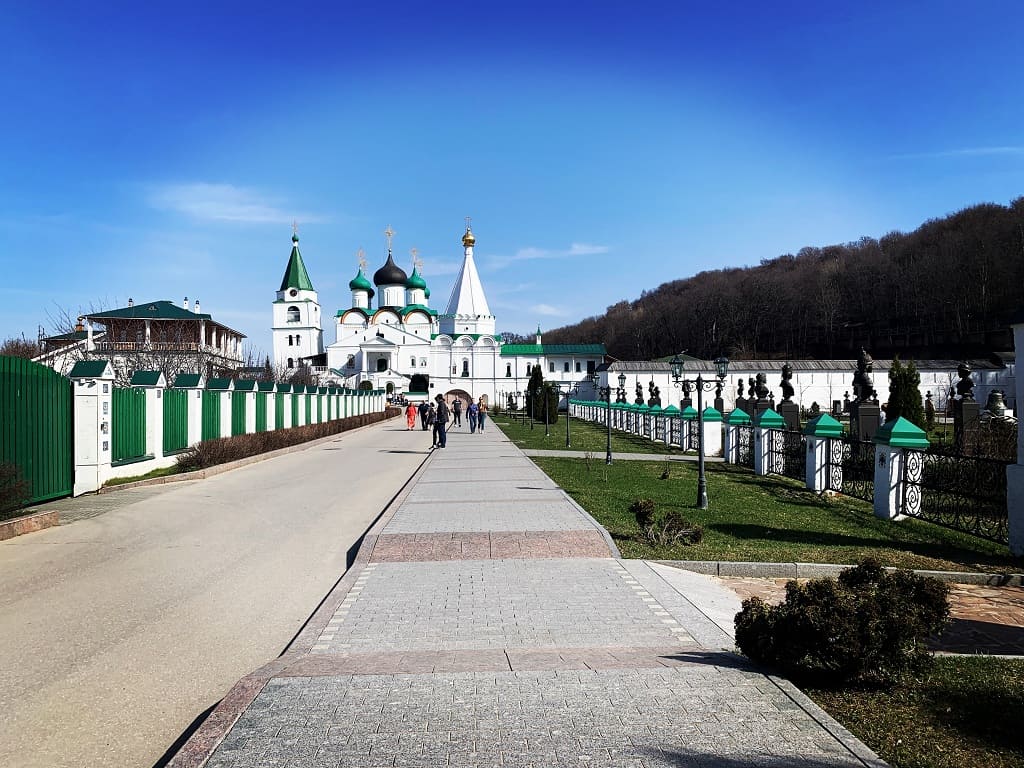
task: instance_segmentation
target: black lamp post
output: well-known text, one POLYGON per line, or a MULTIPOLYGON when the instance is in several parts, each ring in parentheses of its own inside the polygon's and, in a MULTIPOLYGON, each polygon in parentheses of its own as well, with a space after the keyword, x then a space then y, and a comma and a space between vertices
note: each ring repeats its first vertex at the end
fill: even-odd
POLYGON ((566 439, 565 446, 567 449, 571 447, 570 436, 570 408, 571 410, 570 398, 572 394, 578 392, 579 384, 568 383, 559 383, 552 385, 558 389, 560 397, 564 392, 566 399, 566 439), (565 388, 563 391, 563 385, 565 388))
POLYGON ((599 387, 598 390, 600 398, 605 401, 606 407, 606 423, 607 429, 606 452, 606 465, 612 464, 611 437, 612 430, 611 423, 611 395, 613 391, 610 385, 603 387, 599 387))
POLYGON ((545 433, 545 437, 550 437, 549 424, 549 412, 550 390, 550 385, 545 383, 537 392, 543 395, 544 401, 545 433))
MULTIPOLYGON (((536 397, 534 392, 530 391, 531 398, 529 403, 530 407, 530 428, 532 432, 534 425, 536 406, 536 397)), ((537 390, 537 394, 539 394, 539 390, 537 390)))
POLYGON ((670 362, 674 386, 681 387, 685 383, 695 387, 697 392, 698 458, 698 474, 697 509, 708 509, 707 487, 705 474, 702 394, 705 389, 710 392, 718 383, 724 380, 727 375, 729 362, 726 357, 719 357, 714 362, 717 378, 705 382, 699 371, 695 380, 683 378, 683 361, 677 353, 670 362))

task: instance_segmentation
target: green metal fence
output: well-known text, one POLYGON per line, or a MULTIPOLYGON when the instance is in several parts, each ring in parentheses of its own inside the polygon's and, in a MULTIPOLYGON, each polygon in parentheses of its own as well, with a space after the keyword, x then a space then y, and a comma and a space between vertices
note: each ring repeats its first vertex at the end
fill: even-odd
POLYGON ((256 421, 255 428, 257 432, 263 432, 267 431, 267 395, 263 392, 257 392, 256 399, 256 421))
POLYGON ((183 389, 165 389, 163 393, 163 451, 165 455, 181 451, 188 447, 188 391, 183 389))
POLYGON ((285 393, 275 393, 275 429, 281 429, 284 425, 285 399, 285 393))
POLYGON ((203 390, 202 395, 202 420, 201 441, 220 438, 221 410, 221 391, 203 390))
POLYGON ((308 424, 313 423, 312 412, 312 395, 306 393, 305 398, 305 423, 308 424))
POLYGON ((112 394, 111 430, 112 434, 112 464, 126 463, 146 457, 146 391, 143 389, 114 387, 112 394))
POLYGON ((299 426, 299 396, 294 394, 290 395, 291 401, 291 427, 299 426))
POLYGON ((19 469, 21 476, 29 485, 29 503, 71 495, 73 485, 72 394, 70 381, 49 368, 21 358, 0 356, 0 463, 12 463, 19 469))
POLYGON ((231 414, 232 418, 231 427, 231 434, 234 436, 246 434, 246 403, 247 393, 235 391, 231 395, 231 414))

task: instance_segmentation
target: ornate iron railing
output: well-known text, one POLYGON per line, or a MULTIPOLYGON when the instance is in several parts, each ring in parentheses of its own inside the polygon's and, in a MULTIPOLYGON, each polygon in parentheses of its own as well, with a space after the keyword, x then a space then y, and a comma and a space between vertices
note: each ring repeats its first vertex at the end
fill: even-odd
POLYGON ((875 445, 870 441, 845 440, 838 441, 842 447, 841 468, 841 489, 844 494, 858 498, 870 503, 874 503, 874 471, 875 445))
POLYGON ((1007 499, 1006 462, 997 460, 963 456, 950 456, 907 449, 903 466, 903 482, 904 494, 901 500, 901 513, 1004 544, 1009 544, 1007 499))
POLYGON ((801 481, 806 481, 806 439, 800 432, 787 430, 783 431, 774 431, 778 443, 777 450, 781 460, 777 460, 769 466, 779 467, 782 475, 801 481))
POLYGON ((755 461, 754 440, 754 428, 751 426, 737 426, 737 459, 739 465, 748 467, 753 469, 755 461))

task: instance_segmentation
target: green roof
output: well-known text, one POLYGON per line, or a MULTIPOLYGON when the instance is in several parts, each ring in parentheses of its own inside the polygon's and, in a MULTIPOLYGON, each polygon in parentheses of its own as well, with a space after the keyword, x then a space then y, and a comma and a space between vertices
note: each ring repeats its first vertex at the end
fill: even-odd
POLYGON ((501 349, 501 356, 536 355, 581 355, 602 356, 606 354, 605 346, 600 344, 504 344, 501 349))
POLYGON ((873 440, 877 444, 886 445, 894 447, 908 448, 925 450, 930 444, 924 431, 902 416, 890 421, 878 428, 873 440))
POLYGON ((349 282, 349 286, 350 290, 362 290, 368 292, 371 298, 372 298, 375 293, 371 284, 363 272, 362 267, 360 267, 355 278, 349 282))
POLYGON ((84 317, 94 320, 115 319, 159 319, 182 320, 212 319, 210 314, 202 313, 196 313, 165 300, 150 302, 138 303, 131 306, 113 310, 89 314, 84 317))
POLYGON ((113 376, 112 368, 108 373, 109 361, 105 360, 84 360, 76 362, 74 366, 69 374, 69 378, 96 378, 104 376, 113 376))
POLYGON ((341 309, 336 312, 336 316, 339 317, 346 313, 350 311, 357 311, 361 313, 368 318, 373 314, 373 310, 368 308, 356 307, 350 307, 352 308, 341 309))
POLYGON ((255 391, 257 387, 257 382, 254 380, 239 380, 235 382, 235 391, 255 391))
POLYGON ((200 386, 202 378, 200 374, 188 373, 179 373, 173 384, 173 388, 196 388, 200 386))
POLYGON ((150 386, 148 387, 160 386, 163 375, 161 371, 136 371, 132 376, 130 382, 130 386, 150 386))
POLYGON ((275 388, 275 383, 271 381, 267 382, 258 382, 257 385, 258 391, 263 392, 273 392, 275 388))
POLYGON ((288 263, 279 291, 284 291, 290 288, 311 291, 315 290, 311 282, 303 262, 298 246, 298 235, 292 235, 293 245, 288 263))
POLYGON ((426 283, 418 271, 418 267, 414 266, 413 272, 406 281, 405 287, 408 289, 419 289, 426 290, 426 283))
POLYGON ((437 316, 439 312, 422 304, 411 304, 413 305, 408 305, 398 310, 399 314, 403 316, 407 315, 413 311, 417 310, 422 311, 430 315, 437 316))
POLYGON ((207 381, 206 388, 210 390, 230 390, 232 387, 232 378, 211 378, 207 381))

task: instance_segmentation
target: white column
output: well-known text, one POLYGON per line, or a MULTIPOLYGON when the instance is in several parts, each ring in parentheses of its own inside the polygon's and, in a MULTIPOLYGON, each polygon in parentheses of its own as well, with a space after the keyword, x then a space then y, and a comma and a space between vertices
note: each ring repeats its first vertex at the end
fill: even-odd
POLYGON ((221 437, 228 437, 232 436, 232 400, 235 395, 233 391, 226 391, 219 393, 220 401, 220 428, 219 433, 221 437))
POLYGON ((893 521, 903 520, 905 516, 900 514, 902 495, 901 477, 905 456, 903 449, 887 445, 876 445, 874 467, 874 512, 876 517, 893 521))
POLYGON ((110 472, 112 456, 111 416, 113 371, 108 363, 102 375, 95 377, 72 377, 73 396, 74 442, 74 479, 73 492, 74 496, 98 490, 110 472))
POLYGON ((187 390, 188 445, 191 446, 200 442, 202 435, 202 389, 198 388, 191 388, 187 390))
MULTIPOLYGON (((259 393, 254 390, 240 393, 245 399, 245 433, 252 434, 256 432, 256 401, 259 393)), ((240 396, 237 392, 235 396, 240 396)))
POLYGON ((163 403, 164 387, 150 387, 145 389, 146 405, 146 453, 157 459, 163 459, 163 403))

